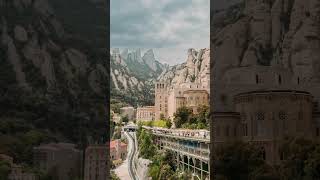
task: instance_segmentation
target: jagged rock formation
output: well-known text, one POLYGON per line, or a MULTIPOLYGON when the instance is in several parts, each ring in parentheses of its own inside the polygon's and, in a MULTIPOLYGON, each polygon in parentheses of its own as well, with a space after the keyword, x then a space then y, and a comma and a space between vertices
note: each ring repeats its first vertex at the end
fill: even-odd
POLYGON ((194 49, 190 49, 189 48, 186 62, 184 63, 169 67, 166 68, 163 72, 158 78, 157 80, 160 81, 164 82, 170 85, 171 86, 178 85, 183 83, 196 82, 201 83, 204 85, 209 85, 210 83, 210 49, 200 49, 198 52, 194 49))
POLYGON ((320 63, 319 59, 320 55, 320 1, 316 0, 272 0, 268 1, 246 0, 244 2, 232 6, 228 9, 218 11, 213 19, 215 26, 212 40, 213 50, 212 64, 215 90, 214 97, 214 101, 216 105, 215 110, 225 111, 230 111, 230 105, 234 94, 251 90, 280 89, 291 89, 307 91, 313 94, 315 98, 315 108, 320 100, 319 88, 320 78, 320 63))
POLYGON ((227 70, 232 68, 259 65, 267 66, 280 64, 289 69, 296 74, 302 72, 310 72, 303 77, 307 81, 319 81, 319 63, 318 59, 319 55, 320 42, 319 38, 320 28, 319 18, 320 2, 316 0, 280 0, 266 1, 246 0, 243 4, 232 7, 234 20, 229 21, 224 18, 216 18, 215 24, 221 24, 217 29, 213 39, 214 49, 214 54, 213 59, 217 59, 215 66, 217 78, 223 75, 227 70))
POLYGON ((142 105, 151 105, 154 100, 153 94, 155 80, 160 74, 163 70, 165 66, 156 60, 153 53, 152 49, 148 50, 142 57, 140 49, 124 49, 120 52, 119 48, 113 48, 111 54, 111 67, 110 72, 112 81, 111 86, 112 91, 111 98, 116 99, 120 101, 124 101, 128 104, 133 106, 142 105))
MULTIPOLYGON (((87 142, 86 136, 91 136, 98 141, 105 133, 105 98, 107 90, 109 74, 105 47, 95 41, 88 41, 82 37, 87 37, 85 32, 79 32, 75 27, 82 17, 71 15, 66 10, 64 15, 70 20, 65 21, 56 15, 55 11, 62 12, 65 7, 79 7, 78 11, 89 7, 93 8, 101 6, 88 0, 76 1, 42 0, 16 0, 12 1, 0 0, 0 46, 1 80, 0 100, 1 110, 0 121, 9 118, 18 118, 21 124, 29 124, 31 128, 46 130, 45 134, 55 135, 64 140, 81 144, 87 142), (79 129, 80 124, 83 128, 79 129)), ((92 28, 96 26, 104 27, 105 21, 100 17, 96 17, 92 28)), ((99 32, 89 34, 102 41, 106 42, 99 32)), ((93 14, 104 14, 104 9, 96 8, 93 14)))

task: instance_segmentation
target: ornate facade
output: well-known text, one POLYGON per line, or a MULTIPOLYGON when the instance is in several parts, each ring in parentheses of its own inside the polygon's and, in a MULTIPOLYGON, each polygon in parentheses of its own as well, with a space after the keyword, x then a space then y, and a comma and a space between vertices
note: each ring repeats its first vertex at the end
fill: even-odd
POLYGON ((179 85, 171 86, 165 83, 157 82, 155 89, 155 118, 160 119, 162 113, 166 118, 173 119, 175 111, 179 108, 183 106, 192 108, 194 113, 197 113, 197 108, 201 105, 209 105, 209 90, 208 86, 200 83, 184 83, 179 85))
POLYGON ((225 72, 221 79, 223 81, 216 80, 214 83, 215 88, 214 101, 215 102, 213 120, 212 126, 213 130, 212 136, 215 146, 229 141, 240 140, 255 144, 263 149, 265 159, 268 163, 275 164, 279 162, 282 158, 282 154, 280 147, 285 137, 301 137, 309 139, 318 139, 320 136, 320 120, 318 103, 319 99, 319 86, 316 82, 307 80, 303 76, 295 75, 287 69, 280 66, 254 66, 250 67, 242 67, 233 69, 225 72))

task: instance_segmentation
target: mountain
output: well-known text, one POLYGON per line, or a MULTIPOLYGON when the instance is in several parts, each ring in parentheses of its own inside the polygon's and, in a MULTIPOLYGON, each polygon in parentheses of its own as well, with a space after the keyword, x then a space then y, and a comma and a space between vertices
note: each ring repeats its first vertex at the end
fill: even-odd
POLYGON ((210 85, 210 49, 206 48, 204 49, 199 49, 201 50, 197 51, 194 49, 190 49, 188 50, 187 59, 185 63, 180 64, 166 68, 163 72, 157 79, 159 81, 165 82, 172 86, 178 85, 184 83, 190 83, 195 82, 200 83, 207 87, 211 86, 210 85))
MULTIPOLYGON (((125 103, 118 106, 127 105, 137 106, 140 105, 152 105, 154 102, 154 83, 157 78, 162 72, 166 66, 156 60, 152 49, 147 51, 142 55, 140 49, 124 49, 120 52, 121 51, 118 48, 112 49, 111 56, 111 67, 110 71, 111 77, 111 95, 112 105, 121 103, 125 103)), ((114 109, 114 106, 111 108, 114 109)))
POLYGON ((0 153, 10 154, 19 162, 32 164, 32 147, 44 142, 59 141, 76 143, 82 147, 91 142, 100 142, 107 137, 105 122, 106 108, 106 95, 109 78, 108 54, 106 52, 106 30, 104 15, 105 10, 102 1, 80 0, 16 0, 12 1, 0 0, 0 65, 1 70, 0 83, 0 104, 1 108, 0 123, 0 153))
POLYGON ((127 105, 137 106, 140 105, 154 105, 154 85, 156 81, 164 81, 172 86, 188 82, 197 82, 209 87, 210 81, 210 49, 201 49, 198 51, 194 49, 189 49, 186 55, 186 62, 172 66, 165 64, 163 64, 156 60, 152 49, 148 50, 141 56, 141 49, 123 49, 120 53, 120 49, 114 48, 111 53, 111 77, 112 81, 111 86, 111 109, 118 111, 120 107, 127 105))
MULTIPOLYGON (((320 2, 316 0, 283 0, 263 1, 247 0, 239 10, 238 14, 233 21, 218 29, 213 38, 214 50, 214 55, 213 59, 220 59, 215 64, 215 69, 218 70, 217 75, 222 75, 226 70, 238 67, 254 66, 256 65, 269 66, 278 64, 290 70, 297 75, 301 72, 305 72, 304 82, 319 81, 320 62, 318 58, 320 50, 319 42, 320 28, 319 14, 320 10, 320 2)), ((222 17, 220 21, 224 21, 222 17)))

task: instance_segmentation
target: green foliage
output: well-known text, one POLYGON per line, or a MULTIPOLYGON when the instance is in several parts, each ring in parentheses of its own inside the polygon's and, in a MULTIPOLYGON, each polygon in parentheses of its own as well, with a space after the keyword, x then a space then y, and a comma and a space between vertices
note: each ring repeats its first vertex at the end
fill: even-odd
POLYGON ((153 127, 157 127, 170 128, 171 126, 172 125, 170 120, 155 120, 151 121, 139 121, 140 124, 146 126, 153 127))
POLYGON ((7 180, 8 178, 9 173, 10 175, 11 169, 9 162, 1 160, 0 161, 0 180, 7 180))
POLYGON ((163 152, 164 151, 158 151, 156 155, 151 159, 152 161, 152 162, 149 169, 148 174, 153 180, 164 179, 175 180, 177 176, 176 176, 175 172, 176 168, 173 161, 174 160, 173 155, 172 153, 167 151, 163 152))
POLYGON ((128 115, 127 115, 121 118, 122 123, 123 122, 126 123, 130 122, 129 121, 128 115))
POLYGON ((318 158, 319 154, 319 150, 320 145, 314 142, 300 138, 287 138, 283 144, 281 149, 279 153, 283 154, 284 158, 280 166, 282 176, 293 180, 298 179, 303 179, 309 177, 319 177, 319 168, 318 164, 313 161, 318 158))
POLYGON ((114 130, 114 132, 112 138, 113 140, 117 139, 121 139, 121 127, 120 126, 116 126, 114 130))
POLYGON ((262 150, 254 146, 246 143, 238 142, 227 144, 223 146, 217 147, 215 151, 213 151, 215 156, 214 163, 215 161, 215 169, 214 171, 217 175, 217 179, 238 180, 246 180, 250 178, 253 172, 265 165, 262 155, 262 150))
POLYGON ((200 106, 199 106, 197 110, 199 112, 196 114, 194 114, 191 108, 186 107, 184 106, 180 108, 179 107, 177 111, 174 115, 174 122, 177 128, 197 129, 205 129, 209 127, 209 107, 204 105, 200 106))
POLYGON ((111 180, 120 180, 120 178, 116 175, 114 171, 111 171, 111 180))
POLYGON ((269 165, 263 160, 261 149, 254 145, 248 143, 238 142, 230 143, 224 146, 216 147, 214 156, 216 179, 238 180, 246 179, 259 180, 307 180, 320 179, 320 143, 300 138, 286 138, 283 143, 280 149, 283 159, 280 164, 274 165, 269 165))
POLYGON ((193 117, 193 113, 192 109, 189 108, 185 106, 178 108, 175 114, 174 115, 174 122, 176 126, 176 128, 180 128, 183 124, 188 123, 190 122, 193 117))
POLYGON ((153 142, 153 138, 152 134, 148 133, 147 130, 143 129, 139 132, 138 140, 139 148, 139 156, 146 159, 150 159, 154 156, 156 152, 156 148, 153 142))

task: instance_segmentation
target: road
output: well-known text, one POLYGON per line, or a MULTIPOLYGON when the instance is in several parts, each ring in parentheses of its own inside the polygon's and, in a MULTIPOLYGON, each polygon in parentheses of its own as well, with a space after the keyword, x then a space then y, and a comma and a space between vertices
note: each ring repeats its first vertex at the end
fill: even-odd
POLYGON ((134 164, 134 160, 133 160, 136 153, 137 152, 135 143, 134 140, 135 142, 134 135, 135 137, 135 132, 125 132, 125 134, 127 137, 129 143, 128 152, 129 152, 128 159, 128 166, 129 174, 132 180, 139 180, 138 176, 134 167, 135 167, 134 164))

